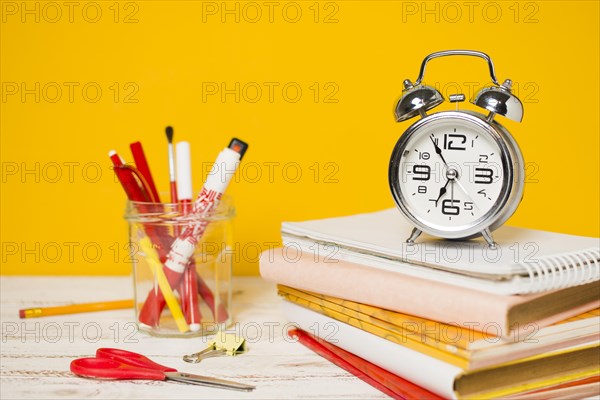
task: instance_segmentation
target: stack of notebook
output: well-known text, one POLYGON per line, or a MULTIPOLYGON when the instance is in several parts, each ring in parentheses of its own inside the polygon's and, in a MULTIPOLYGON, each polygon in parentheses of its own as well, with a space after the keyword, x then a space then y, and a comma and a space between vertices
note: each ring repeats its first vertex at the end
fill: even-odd
POLYGON ((600 386, 600 243, 597 239, 502 226, 494 235, 499 247, 491 250, 483 240, 456 242, 423 237, 414 245, 404 243, 412 228, 395 209, 380 212, 337 218, 282 224, 284 248, 263 253, 260 267, 263 278, 277 283, 287 317, 299 327, 293 332, 304 344, 393 397, 404 398, 489 398, 493 397, 546 398, 583 397, 599 393, 600 386))

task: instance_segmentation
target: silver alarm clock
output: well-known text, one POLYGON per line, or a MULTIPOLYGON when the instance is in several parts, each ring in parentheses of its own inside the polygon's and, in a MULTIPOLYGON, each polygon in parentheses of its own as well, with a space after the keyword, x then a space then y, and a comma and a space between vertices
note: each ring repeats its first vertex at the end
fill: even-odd
MULTIPOLYGON (((523 156, 511 134, 494 118, 498 115, 520 122, 523 116, 523 107, 521 102, 511 91, 512 82, 507 79, 500 85, 496 78, 493 63, 486 53, 468 50, 450 50, 430 54, 423 60, 416 83, 405 79, 403 93, 395 108, 395 114, 397 122, 419 117, 401 136, 392 153, 389 169, 389 183, 393 197, 399 209, 415 227, 406 242, 412 243, 423 232, 439 237, 450 239, 468 239, 482 235, 491 247, 496 247, 491 232, 499 227, 514 213, 522 199, 525 174, 523 156), (487 111, 486 115, 469 110, 445 111, 430 114, 426 112, 443 103, 444 99, 439 90, 422 84, 427 63, 434 58, 459 55, 480 57, 487 61, 493 86, 482 89, 470 102, 487 111)), ((449 102, 461 102, 466 98, 462 93, 449 96, 449 102)))

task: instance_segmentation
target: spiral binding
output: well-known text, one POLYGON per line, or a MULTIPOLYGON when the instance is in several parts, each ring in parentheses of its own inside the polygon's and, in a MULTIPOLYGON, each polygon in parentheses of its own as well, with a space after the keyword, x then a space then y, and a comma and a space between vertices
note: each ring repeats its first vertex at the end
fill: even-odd
POLYGON ((600 279, 600 248, 591 248, 583 250, 540 257, 535 261, 518 263, 527 271, 528 278, 531 285, 531 292, 537 292, 560 289, 568 287, 582 285, 600 279))

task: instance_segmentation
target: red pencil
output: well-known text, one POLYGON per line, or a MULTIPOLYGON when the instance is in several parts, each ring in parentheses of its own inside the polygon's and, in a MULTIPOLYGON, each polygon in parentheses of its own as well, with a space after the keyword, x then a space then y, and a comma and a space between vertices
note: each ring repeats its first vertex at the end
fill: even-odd
POLYGON ((432 400, 442 399, 441 397, 380 367, 365 360, 334 345, 324 340, 316 338, 304 331, 298 328, 292 328, 287 334, 293 337, 297 337, 300 343, 301 343, 316 353, 342 368, 374 387, 388 395, 396 399, 417 400, 423 399, 432 400))
POLYGON ((221 323, 226 321, 229 317, 227 310, 224 304, 222 303, 217 304, 215 296, 204 280, 196 273, 198 292, 208 306, 210 310, 213 310, 214 318, 217 323, 221 323))
POLYGON ((160 198, 156 187, 146 158, 141 144, 139 141, 130 144, 130 147, 134 160, 136 166, 139 171, 144 177, 149 187, 152 197, 152 202, 156 203, 160 203, 160 198))
MULTIPOLYGON (((145 192, 136 179, 134 174, 131 169, 127 168, 121 157, 113 150, 109 152, 109 156, 114 166, 114 170, 129 200, 144 203, 150 201, 150 195, 145 192)), ((167 251, 174 240, 162 226, 145 225, 145 231, 149 238, 156 246, 159 255, 159 259, 164 263, 166 259, 167 251)), ((144 304, 156 318, 147 324, 153 327, 158 325, 158 317, 164 308, 166 303, 162 295, 144 304)), ((172 287, 179 283, 179 276, 176 276, 165 268, 165 271, 172 287)), ((146 205, 138 204, 141 212, 148 211, 146 205)))

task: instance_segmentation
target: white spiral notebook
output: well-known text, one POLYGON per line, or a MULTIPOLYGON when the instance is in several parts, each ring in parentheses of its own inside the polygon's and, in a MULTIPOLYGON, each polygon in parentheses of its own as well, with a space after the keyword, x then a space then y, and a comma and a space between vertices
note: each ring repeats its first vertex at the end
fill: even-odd
POLYGON ((498 294, 522 294, 563 288, 587 283, 600 279, 600 239, 506 226, 501 227, 493 233, 498 246, 494 251, 481 239, 462 241, 441 240, 422 235, 413 246, 405 242, 413 228, 395 208, 377 212, 341 217, 299 222, 284 222, 281 228, 284 246, 330 261, 342 260, 427 279, 498 294))

